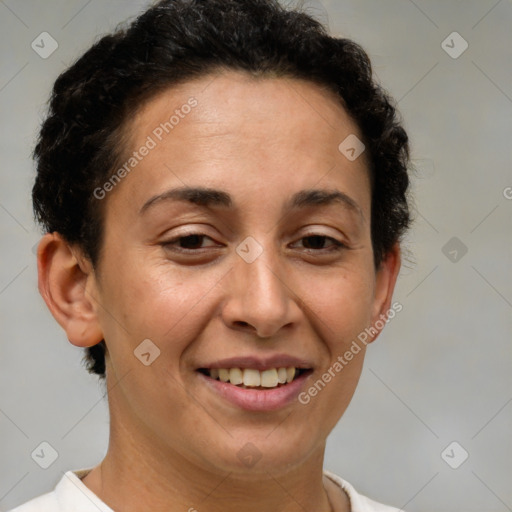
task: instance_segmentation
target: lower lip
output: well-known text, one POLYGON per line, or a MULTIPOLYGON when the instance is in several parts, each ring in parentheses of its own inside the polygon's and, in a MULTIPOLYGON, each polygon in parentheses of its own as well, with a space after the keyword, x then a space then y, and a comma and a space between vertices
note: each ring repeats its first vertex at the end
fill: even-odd
POLYGON ((312 372, 309 371, 302 374, 290 383, 276 388, 268 389, 247 389, 238 387, 232 384, 213 379, 197 371, 197 374, 214 392, 233 404, 240 408, 251 411, 271 411, 280 409, 296 401, 299 394, 306 380, 312 372))

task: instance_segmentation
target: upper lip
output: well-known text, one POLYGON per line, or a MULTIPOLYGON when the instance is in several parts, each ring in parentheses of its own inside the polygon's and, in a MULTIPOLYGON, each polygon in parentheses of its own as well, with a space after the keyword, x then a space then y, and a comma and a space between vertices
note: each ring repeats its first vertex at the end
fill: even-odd
POLYGON ((244 369, 248 368, 262 371, 274 368, 287 367, 292 367, 304 369, 310 369, 314 366, 309 361, 297 357, 281 354, 265 357, 248 356, 227 358, 197 367, 197 368, 210 369, 224 369, 237 368, 244 369))

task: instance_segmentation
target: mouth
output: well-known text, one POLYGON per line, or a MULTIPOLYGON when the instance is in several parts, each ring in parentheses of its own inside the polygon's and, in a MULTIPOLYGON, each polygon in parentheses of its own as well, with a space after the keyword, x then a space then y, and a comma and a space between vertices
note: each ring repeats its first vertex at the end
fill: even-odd
POLYGON ((265 357, 257 356, 238 356, 220 360, 210 363, 199 364, 195 369, 195 373, 199 378, 198 382, 205 385, 205 389, 214 399, 229 403, 237 409, 242 409, 255 412, 275 411, 291 406, 297 402, 298 396, 306 385, 314 371, 312 361, 285 354, 273 354, 265 357))
POLYGON ((229 368, 200 368, 196 371, 211 379, 232 385, 242 389, 261 390, 269 390, 287 386, 305 374, 311 374, 312 368, 302 368, 291 366, 285 367, 277 367, 260 370, 253 368, 241 368, 237 367, 229 368))

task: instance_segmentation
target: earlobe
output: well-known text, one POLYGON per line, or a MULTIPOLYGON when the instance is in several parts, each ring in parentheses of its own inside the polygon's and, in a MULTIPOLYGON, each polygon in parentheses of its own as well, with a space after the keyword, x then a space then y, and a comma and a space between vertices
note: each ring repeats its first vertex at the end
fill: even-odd
POLYGON ((379 268, 376 273, 375 290, 374 305, 372 315, 372 332, 377 332, 371 336, 370 342, 374 341, 380 334, 386 323, 396 282, 401 266, 401 254, 399 242, 397 242, 381 263, 379 268))
POLYGON ((90 263, 79 258, 77 251, 72 249, 58 232, 45 234, 39 244, 37 253, 38 265, 38 286, 40 293, 54 317, 66 332, 69 341, 76 346, 87 347, 95 345, 104 338, 98 321, 94 300, 89 289, 93 288, 95 276, 90 263))

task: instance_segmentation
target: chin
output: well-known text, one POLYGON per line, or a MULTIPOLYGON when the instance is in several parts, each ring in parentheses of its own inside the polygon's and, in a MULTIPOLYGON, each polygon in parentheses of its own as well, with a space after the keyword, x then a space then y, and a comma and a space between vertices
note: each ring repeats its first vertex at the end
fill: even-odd
POLYGON ((249 479, 263 475, 268 477, 269 474, 275 476, 281 473, 286 473, 293 467, 303 465, 316 450, 322 453, 325 441, 314 444, 311 441, 311 433, 297 431, 291 434, 288 429, 278 434, 279 425, 275 430, 269 429, 261 429, 257 432, 240 432, 217 444, 217 453, 210 452, 211 458, 209 463, 216 466, 217 470, 235 473, 238 479, 249 479))

